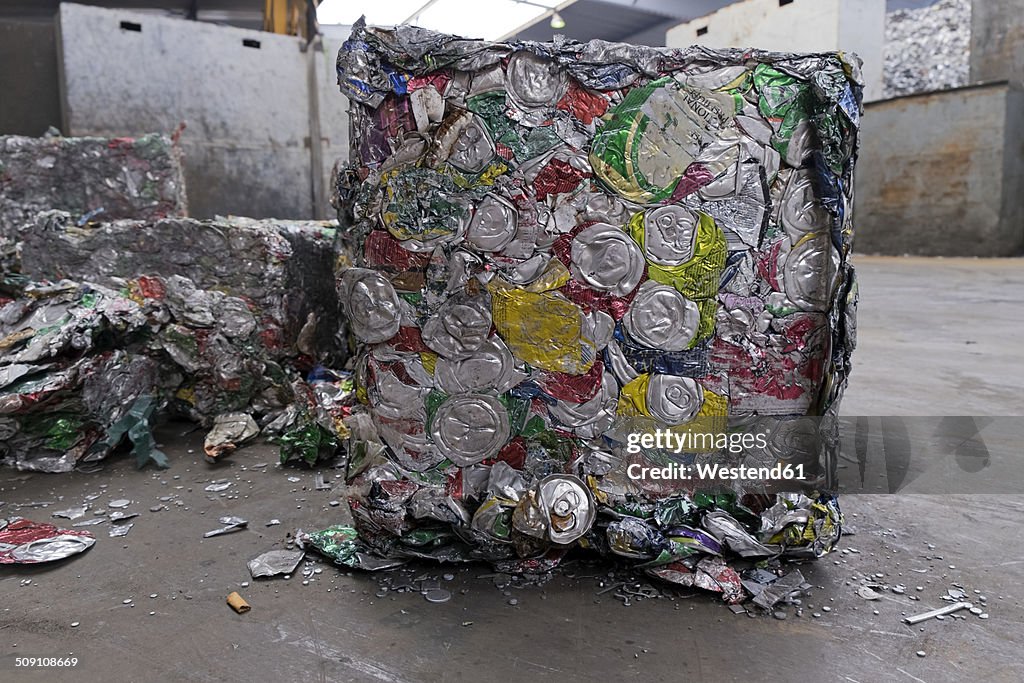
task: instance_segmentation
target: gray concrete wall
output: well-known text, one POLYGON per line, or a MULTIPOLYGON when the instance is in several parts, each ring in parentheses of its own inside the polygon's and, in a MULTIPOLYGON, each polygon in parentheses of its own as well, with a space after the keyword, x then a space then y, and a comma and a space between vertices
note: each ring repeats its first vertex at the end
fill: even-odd
POLYGON ((667 30, 665 46, 684 47, 695 44, 718 48, 733 47, 754 47, 767 50, 794 52, 813 52, 841 50, 856 53, 863 61, 862 74, 865 84, 864 99, 868 101, 882 98, 886 6, 884 0, 797 0, 782 6, 775 0, 742 0, 667 30), (697 35, 698 30, 707 32, 697 35))
POLYGON ((970 65, 970 77, 972 82, 982 82, 998 80, 1024 81, 1024 2, 1020 0, 974 0, 972 7, 970 65))
POLYGON ((61 120, 57 58, 54 26, 51 21, 25 21, 0 19, 0 135, 16 135, 41 136, 50 126, 61 127, 61 120))
POLYGON ((1017 255, 1024 254, 1024 84, 1018 81, 1011 83, 1006 96, 1005 141, 1003 164, 1003 196, 1002 219, 1011 234, 1016 233, 1018 242, 1017 255))
POLYGON ((186 125, 181 137, 191 216, 202 218, 228 213, 256 217, 307 218, 325 216, 330 209, 322 191, 314 202, 314 193, 326 183, 335 147, 348 144, 338 129, 347 130, 347 120, 339 122, 334 112, 344 111, 345 102, 334 84, 333 103, 325 91, 312 101, 310 92, 326 90, 326 64, 334 61, 330 54, 307 50, 299 38, 165 17, 62 3, 58 33, 63 71, 63 106, 66 132, 73 135, 129 135, 155 131, 174 131, 181 122, 186 125), (328 139, 326 153, 311 150, 313 140, 328 139), (319 129, 311 115, 319 108, 324 115, 319 129), (136 24, 141 30, 127 30, 121 22, 136 24))
POLYGON ((1023 198, 1021 181, 1024 158, 1021 154, 1021 98, 1019 92, 1002 83, 896 98, 867 105, 862 124, 860 157, 857 166, 855 220, 857 234, 853 248, 860 253, 975 256, 1012 256, 1024 253, 1024 224, 1021 220, 1023 198))
POLYGON ((317 103, 320 127, 323 187, 326 192, 322 208, 331 215, 325 217, 334 218, 334 210, 329 207, 331 170, 338 159, 348 159, 349 134, 348 99, 340 92, 337 80, 336 61, 338 52, 345 39, 323 36, 321 48, 313 53, 316 66, 317 90, 317 103))

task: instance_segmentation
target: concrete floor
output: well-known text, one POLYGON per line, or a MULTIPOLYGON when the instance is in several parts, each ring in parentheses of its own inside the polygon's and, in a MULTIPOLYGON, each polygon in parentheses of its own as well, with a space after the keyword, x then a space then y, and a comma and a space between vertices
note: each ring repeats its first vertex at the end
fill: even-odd
MULTIPOLYGON (((413 591, 376 597, 380 576, 344 573, 325 563, 306 586, 301 577, 255 582, 245 588, 247 559, 284 544, 290 531, 343 521, 338 491, 314 491, 312 472, 277 468, 271 447, 251 446, 215 469, 200 461, 202 434, 172 423, 160 435, 174 466, 165 472, 137 471, 124 458, 110 463, 101 473, 53 476, 0 471, 0 513, 48 521, 50 513, 100 493, 95 505, 126 497, 140 515, 126 538, 107 538, 105 525, 91 527, 100 539, 90 552, 52 567, 0 568, 0 681, 145 681, 298 680, 435 681, 590 681, 642 676, 647 680, 904 681, 1022 681, 1024 553, 1018 542, 1024 494, 931 495, 911 494, 846 496, 842 504, 855 534, 842 540, 839 553, 800 568, 816 587, 800 618, 789 608, 787 620, 733 614, 712 595, 666 598, 625 605, 601 591, 598 577, 610 567, 575 566, 576 577, 557 576, 544 586, 496 588, 488 567, 414 569, 442 581, 454 594, 449 602, 434 605, 413 591), (952 581, 986 596, 989 618, 931 620, 915 628, 903 624, 900 617, 947 604, 940 599, 952 581), (855 576, 879 573, 883 582, 907 584, 909 592, 869 602, 857 596, 855 576), (73 652, 81 661, 75 670, 15 670, 13 656, 58 656, 73 652), (250 529, 214 538, 201 538, 226 513, 249 519, 250 529), (223 603, 231 590, 241 590, 254 609, 238 616, 223 603), (223 493, 206 493, 204 485, 222 478, 234 483, 223 493), (27 507, 32 502, 52 502, 47 508, 27 507)), ((1024 415, 1024 366, 1018 360, 1024 262, 859 258, 862 287, 859 347, 845 415, 1024 415)))
POLYGON ((858 343, 850 385, 842 403, 844 415, 1001 415, 1024 416, 1024 301, 1024 259, 854 257, 860 285, 858 343))

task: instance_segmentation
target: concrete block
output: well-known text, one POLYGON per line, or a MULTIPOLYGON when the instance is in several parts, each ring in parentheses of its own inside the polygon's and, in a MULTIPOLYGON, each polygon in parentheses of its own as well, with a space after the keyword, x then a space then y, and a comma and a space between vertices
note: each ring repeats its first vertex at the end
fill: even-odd
POLYGON ((854 250, 864 253, 940 256, 1012 256, 1024 253, 1024 98, 1019 88, 1002 83, 897 98, 867 105, 862 122, 861 149, 857 170, 855 211, 857 230, 854 250))

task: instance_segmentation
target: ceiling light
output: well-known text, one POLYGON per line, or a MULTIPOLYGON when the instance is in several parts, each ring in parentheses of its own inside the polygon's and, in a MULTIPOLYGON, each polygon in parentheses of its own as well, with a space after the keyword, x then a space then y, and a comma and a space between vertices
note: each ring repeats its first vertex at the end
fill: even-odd
POLYGON ((561 29, 565 27, 566 23, 565 21, 558 12, 554 12, 551 18, 550 27, 554 29, 561 29))

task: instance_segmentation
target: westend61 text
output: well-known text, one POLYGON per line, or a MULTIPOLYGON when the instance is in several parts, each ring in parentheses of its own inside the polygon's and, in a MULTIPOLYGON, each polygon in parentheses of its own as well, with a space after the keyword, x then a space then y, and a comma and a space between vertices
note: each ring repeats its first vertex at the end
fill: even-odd
POLYGON ((752 467, 745 465, 729 467, 708 463, 698 463, 691 465, 678 463, 656 466, 650 466, 633 463, 627 467, 627 475, 633 480, 708 480, 721 481, 725 480, 744 481, 783 481, 804 479, 804 464, 795 465, 779 463, 771 467, 752 467))

